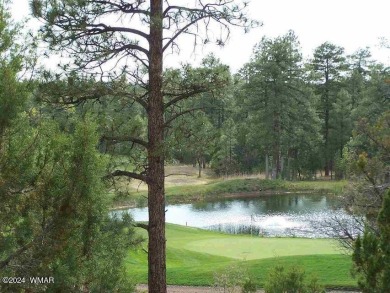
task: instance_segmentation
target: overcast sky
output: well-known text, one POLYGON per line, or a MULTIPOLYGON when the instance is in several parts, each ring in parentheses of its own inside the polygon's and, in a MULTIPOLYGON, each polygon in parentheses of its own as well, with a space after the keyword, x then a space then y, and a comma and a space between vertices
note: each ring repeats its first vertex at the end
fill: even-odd
MULTIPOLYGON (((374 59, 390 65, 390 50, 379 46, 379 37, 390 38, 390 0, 328 0, 324 1, 312 0, 250 0, 249 13, 252 18, 262 21, 264 25, 260 28, 254 29, 249 34, 243 34, 242 30, 233 29, 230 40, 222 49, 211 45, 197 49, 194 54, 192 46, 182 42, 180 55, 173 55, 165 56, 165 66, 175 66, 180 62, 191 62, 195 64, 199 63, 204 55, 212 51, 235 72, 245 63, 249 61, 253 47, 263 36, 274 37, 285 34, 290 29, 294 30, 300 41, 304 57, 310 57, 314 49, 322 43, 328 41, 345 48, 347 54, 351 54, 360 48, 370 47, 374 59)), ((12 11, 14 18, 19 20, 29 14, 28 0, 14 0, 12 11)))

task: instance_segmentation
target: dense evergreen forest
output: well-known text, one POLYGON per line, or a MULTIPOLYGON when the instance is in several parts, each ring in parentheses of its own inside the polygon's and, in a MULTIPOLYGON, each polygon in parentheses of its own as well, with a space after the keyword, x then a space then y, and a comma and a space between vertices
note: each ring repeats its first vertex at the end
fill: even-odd
MULTIPOLYGON (((310 60, 302 60, 298 38, 291 30, 286 35, 273 39, 263 37, 255 48, 251 60, 236 74, 231 74, 228 65, 223 64, 212 55, 205 57, 200 68, 185 64, 182 68, 169 68, 164 71, 163 91, 169 93, 164 97, 167 107, 164 116, 167 127, 164 133, 166 142, 165 153, 167 164, 183 163, 199 166, 199 177, 203 168, 210 167, 218 176, 245 173, 267 172, 267 179, 312 180, 320 176, 338 179, 347 178, 348 161, 363 153, 374 155, 378 150, 368 148, 369 143, 381 145, 375 137, 380 136, 379 129, 387 127, 390 93, 390 71, 388 67, 371 59, 368 48, 357 50, 355 54, 346 57, 342 48, 330 43, 325 43, 317 47, 310 60)), ((142 106, 126 101, 126 97, 109 93, 111 88, 126 87, 126 92, 136 93, 140 96, 145 95, 144 90, 139 84, 127 83, 123 78, 111 83, 86 79, 74 74, 67 77, 48 75, 44 81, 52 86, 39 93, 41 100, 53 102, 57 106, 55 115, 61 119, 64 129, 69 118, 89 113, 98 121, 101 137, 99 145, 100 151, 114 156, 110 162, 112 170, 122 165, 129 171, 142 172, 146 163, 143 143, 134 142, 135 138, 147 140, 147 112, 142 106), (77 105, 64 109, 63 104, 77 105)))
POLYGON ((362 48, 348 56, 342 47, 328 42, 319 45, 308 60, 303 58, 298 36, 292 31, 276 38, 262 37, 254 48, 250 61, 234 74, 213 55, 206 56, 199 67, 184 63, 180 68, 162 68, 162 50, 175 45, 177 36, 199 20, 205 18, 219 22, 239 23, 245 30, 258 25, 245 17, 239 7, 229 5, 229 1, 216 1, 215 5, 192 10, 172 6, 172 11, 166 10, 163 16, 177 25, 163 47, 161 37, 163 28, 150 20, 142 20, 151 27, 150 33, 90 24, 105 13, 132 13, 153 18, 159 15, 163 2, 152 0, 150 13, 143 10, 145 0, 125 6, 121 1, 63 1, 74 3, 73 9, 47 1, 32 1, 34 16, 44 21, 40 36, 23 35, 21 24, 13 23, 3 3, 0 7, 0 276, 53 276, 59 281, 39 288, 25 281, 16 290, 14 284, 0 284, 0 292, 131 292, 134 288, 125 272, 123 260, 129 248, 139 245, 142 240, 134 233, 134 226, 145 228, 149 234, 149 291, 159 293, 166 292, 165 265, 164 164, 190 164, 198 168, 199 178, 204 168, 211 168, 216 176, 263 173, 266 179, 305 180, 328 179, 349 179, 352 183, 343 201, 356 213, 367 217, 365 235, 358 239, 354 256, 358 272, 362 275, 361 285, 370 289, 379 286, 387 292, 389 276, 389 202, 385 195, 390 183, 390 67, 371 59, 370 48, 362 48), (129 215, 120 219, 108 215, 110 204, 107 194, 122 177, 145 181, 149 187, 148 204, 151 211, 149 224, 134 223, 129 215), (37 66, 39 41, 48 42, 51 50, 72 55, 75 65, 69 64, 53 73, 37 66), (147 51, 138 43, 114 33, 133 33, 148 40, 150 46, 147 51), (373 268, 366 251, 372 252, 382 266, 373 268), (110 61, 119 61, 114 69, 108 70, 104 64, 110 61), (375 282, 367 282, 372 274, 376 276, 375 282))
MULTIPOLYGON (((383 145, 376 139, 379 129, 386 129, 389 114, 390 84, 390 72, 388 67, 371 59, 368 48, 357 50, 355 54, 346 57, 342 48, 330 43, 325 43, 317 47, 310 60, 302 60, 298 38, 291 30, 286 35, 273 39, 263 37, 255 48, 251 60, 236 74, 231 74, 229 67, 211 55, 204 59, 201 66, 195 68, 187 64, 178 69, 165 69, 163 91, 169 93, 164 98, 168 107, 164 117, 168 127, 164 133, 166 142, 165 153, 167 164, 192 164, 199 167, 199 177, 203 168, 210 167, 218 176, 246 173, 265 173, 268 179, 311 180, 324 176, 334 179, 347 178, 349 162, 355 160, 359 154, 376 155, 383 145), (186 98, 180 99, 183 92, 186 98)), ((104 101, 97 103, 80 100, 80 111, 97 112, 103 134, 100 146, 102 152, 118 155, 121 164, 127 164, 134 172, 143 170, 146 157, 143 153, 143 146, 137 146, 131 138, 146 138, 147 113, 143 108, 132 104, 128 105, 116 97, 107 96, 104 101)), ((129 84, 129 91, 142 92, 142 88, 135 84, 129 84)), ((69 86, 65 80, 60 88, 55 88, 55 94, 69 86)), ((77 82, 81 88, 84 80, 75 78, 72 82, 72 87, 77 82)), ((103 88, 108 84, 100 83, 103 88)), ((119 162, 110 161, 114 165, 119 162)))

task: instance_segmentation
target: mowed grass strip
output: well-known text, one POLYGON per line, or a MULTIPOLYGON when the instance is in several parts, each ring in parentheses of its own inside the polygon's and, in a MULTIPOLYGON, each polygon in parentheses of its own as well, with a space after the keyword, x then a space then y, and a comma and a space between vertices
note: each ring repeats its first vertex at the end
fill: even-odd
POLYGON ((170 247, 185 249, 192 251, 227 257, 242 260, 249 260, 283 256, 300 255, 327 254, 340 254, 340 251, 335 240, 327 239, 289 238, 266 238, 244 235, 234 235, 214 232, 190 227, 186 227, 178 225, 167 224, 167 245, 170 247))
MULTIPOLYGON (((290 266, 297 265, 305 269, 308 275, 315 274, 318 278, 320 283, 328 287, 356 287, 356 281, 349 275, 352 264, 350 256, 341 254, 334 241, 322 239, 286 238, 264 238, 236 235, 230 235, 183 226, 168 224, 166 229, 167 239, 167 284, 179 285, 212 286, 214 282, 214 275, 228 267, 234 265, 247 271, 259 286, 263 285, 269 270, 276 265, 290 266)), ((130 251, 126 261, 129 277, 138 283, 147 283, 147 254, 141 249, 134 251, 130 251)), ((143 230, 139 232, 146 236, 143 230)))
POLYGON ((215 255, 228 257, 243 260, 251 260, 284 256, 305 255, 328 254, 339 254, 339 250, 334 241, 326 239, 287 238, 271 238, 249 237, 246 236, 242 237, 237 237, 215 238, 201 240, 188 243, 183 247, 189 250, 203 253, 207 251, 209 253, 215 255))
POLYGON ((255 281, 259 286, 263 286, 268 274, 269 270, 277 265, 281 265, 285 267, 298 266, 304 269, 307 276, 315 276, 321 284, 328 288, 357 288, 357 281, 351 277, 352 260, 350 256, 344 255, 300 255, 296 256, 289 256, 249 261, 241 263, 247 268, 249 275, 254 277, 255 281))

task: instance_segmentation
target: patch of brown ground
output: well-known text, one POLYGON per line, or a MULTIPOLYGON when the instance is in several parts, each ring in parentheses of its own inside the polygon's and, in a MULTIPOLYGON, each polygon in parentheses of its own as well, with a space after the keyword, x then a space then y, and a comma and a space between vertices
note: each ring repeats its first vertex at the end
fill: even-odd
MULTIPOLYGON (((201 176, 199 179, 198 174, 198 167, 194 167, 191 165, 171 165, 165 167, 165 172, 166 176, 165 181, 165 186, 168 187, 174 186, 193 185, 201 185, 209 183, 215 179, 213 171, 209 168, 202 169, 201 176)), ((231 175, 222 177, 224 180, 248 178, 256 178, 265 179, 264 174, 252 174, 250 175, 247 174, 243 175, 231 175)), ((138 180, 132 180, 128 183, 128 187, 134 190, 143 191, 147 190, 147 186, 145 183, 138 180)))
MULTIPOLYGON (((172 186, 193 185, 197 185, 206 184, 210 182, 213 175, 213 172, 208 168, 202 170, 202 177, 198 179, 198 168, 190 165, 174 165, 170 166, 166 166, 165 169, 166 178, 165 179, 165 186, 168 187, 172 186)), ((143 191, 147 190, 147 186, 145 183, 138 180, 131 180, 127 185, 133 190, 143 191)))

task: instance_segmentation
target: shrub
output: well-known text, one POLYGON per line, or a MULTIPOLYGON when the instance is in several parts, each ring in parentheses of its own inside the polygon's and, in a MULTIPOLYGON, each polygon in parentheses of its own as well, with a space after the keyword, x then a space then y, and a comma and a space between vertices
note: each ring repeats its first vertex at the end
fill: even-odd
POLYGON ((214 286, 220 290, 220 292, 227 293, 231 293, 235 292, 235 288, 239 286, 240 286, 244 276, 244 272, 238 267, 234 265, 231 265, 219 273, 214 274, 214 286))
POLYGON ((242 284, 241 286, 242 292, 243 293, 255 293, 257 289, 257 287, 253 280, 250 278, 246 278, 242 284))
POLYGON ((241 268, 234 265, 231 265, 219 273, 214 274, 214 285, 218 288, 220 292, 226 293, 230 293, 237 292, 240 288, 242 293, 251 293, 256 292, 256 284, 254 283, 252 278, 248 277, 248 272, 241 268))
POLYGON ((268 293, 321 293, 325 292, 323 288, 319 285, 316 278, 311 278, 307 283, 305 279, 305 274, 304 270, 298 267, 292 267, 288 269, 282 266, 275 266, 270 272, 266 280, 265 287, 265 292, 268 293))

